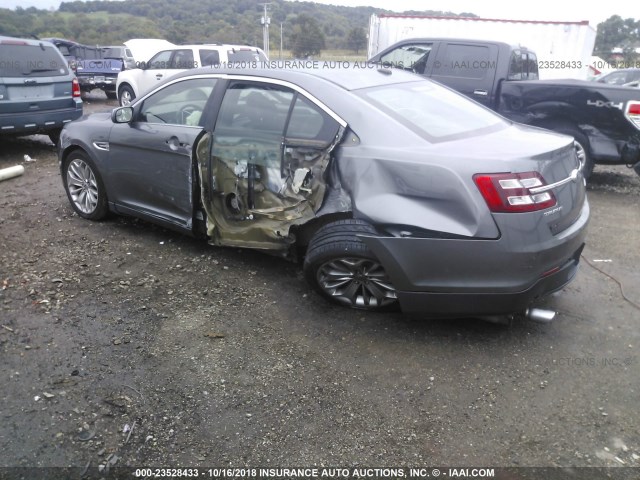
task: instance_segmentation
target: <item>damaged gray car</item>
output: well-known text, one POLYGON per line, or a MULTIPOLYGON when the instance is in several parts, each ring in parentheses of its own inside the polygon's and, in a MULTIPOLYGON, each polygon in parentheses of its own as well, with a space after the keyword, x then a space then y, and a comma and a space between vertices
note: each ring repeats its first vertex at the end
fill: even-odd
POLYGON ((405 312, 427 317, 496 316, 524 312, 540 298, 565 286, 576 273, 585 238, 589 209, 579 160, 570 137, 513 123, 445 87, 406 72, 366 68, 338 70, 191 70, 169 79, 128 107, 91 115, 64 127, 59 152, 62 180, 72 206, 80 217, 100 221, 110 212, 137 217, 210 240, 213 245, 260 249, 303 262, 304 274, 312 286, 329 300, 352 307, 373 310, 399 306, 405 312))

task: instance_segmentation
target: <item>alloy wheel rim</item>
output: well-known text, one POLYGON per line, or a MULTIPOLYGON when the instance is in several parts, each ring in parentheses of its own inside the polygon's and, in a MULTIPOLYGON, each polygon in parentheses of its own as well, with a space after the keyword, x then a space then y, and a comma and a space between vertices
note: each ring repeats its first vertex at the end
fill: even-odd
POLYGON ((132 100, 131 95, 127 90, 124 90, 121 95, 121 105, 124 106, 129 106, 132 100))
POLYGON ((71 161, 67 170, 67 182, 69 193, 74 204, 83 214, 91 214, 96 208, 98 204, 98 188, 96 178, 92 170, 88 164, 79 158, 71 161))
POLYGON ((577 156, 580 163, 584 165, 586 158, 586 152, 584 148, 579 142, 575 141, 574 142, 574 146, 576 153, 577 156))
POLYGON ((345 257, 326 262, 318 269, 317 278, 320 286, 326 294, 340 302, 357 308, 370 309, 378 308, 393 304, 397 301, 396 292, 382 265, 373 260, 354 257, 345 257))

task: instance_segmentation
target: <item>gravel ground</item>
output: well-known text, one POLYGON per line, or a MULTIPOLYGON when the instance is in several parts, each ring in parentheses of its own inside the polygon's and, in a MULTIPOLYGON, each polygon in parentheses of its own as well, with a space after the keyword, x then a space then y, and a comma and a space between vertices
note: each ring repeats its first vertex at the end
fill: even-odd
MULTIPOLYGON (((0 479, 19 473, 6 467, 76 467, 74 479, 88 466, 87 477, 110 477, 103 467, 387 467, 391 466, 604 467, 612 479, 640 473, 623 467, 640 467, 639 362, 638 307, 623 299, 618 281, 631 302, 640 303, 640 177, 625 167, 597 167, 588 191, 593 214, 584 263, 575 281, 543 305, 560 312, 551 325, 517 321, 506 327, 475 320, 423 321, 392 313, 363 313, 329 305, 306 286, 299 266, 255 252, 211 247, 205 243, 134 219, 113 217, 103 222, 87 222, 73 213, 62 187, 54 148, 44 135, 2 141, 0 168, 23 163, 25 175, 0 183, 0 384, 0 479)), ((96 94, 87 98, 86 111, 107 110, 115 105, 96 94)), ((29 478, 46 478, 52 472, 43 470, 29 478)), ((524 469, 508 478, 525 478, 524 469)))

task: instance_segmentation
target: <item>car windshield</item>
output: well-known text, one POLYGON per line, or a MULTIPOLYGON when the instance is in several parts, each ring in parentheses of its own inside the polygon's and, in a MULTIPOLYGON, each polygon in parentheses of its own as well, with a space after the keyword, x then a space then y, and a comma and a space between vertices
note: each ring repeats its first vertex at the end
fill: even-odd
POLYGON ((451 140, 505 128, 509 125, 503 118, 465 97, 450 90, 425 80, 420 82, 387 85, 360 90, 360 95, 378 108, 396 119, 415 132, 432 142, 451 140))
POLYGON ((35 45, 14 44, 0 43, 0 77, 19 77, 23 76, 34 77, 62 76, 68 74, 67 64, 63 60, 54 46, 45 44, 35 45))
POLYGON ((426 64, 426 60, 430 53, 432 48, 431 44, 413 44, 409 45, 406 45, 396 49, 381 57, 380 60, 383 64, 400 68, 412 69, 417 64, 426 64))

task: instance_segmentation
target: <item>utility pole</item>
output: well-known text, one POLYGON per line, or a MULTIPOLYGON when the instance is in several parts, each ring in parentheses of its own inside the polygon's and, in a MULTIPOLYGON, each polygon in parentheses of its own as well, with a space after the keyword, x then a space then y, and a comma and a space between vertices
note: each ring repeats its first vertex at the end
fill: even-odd
POLYGON ((282 60, 283 42, 283 24, 281 21, 280 26, 280 52, 279 59, 282 60))
POLYGON ((272 3, 263 3, 264 13, 261 19, 261 23, 263 26, 263 49, 267 57, 269 57, 269 29, 270 19, 268 16, 268 6, 272 3))

